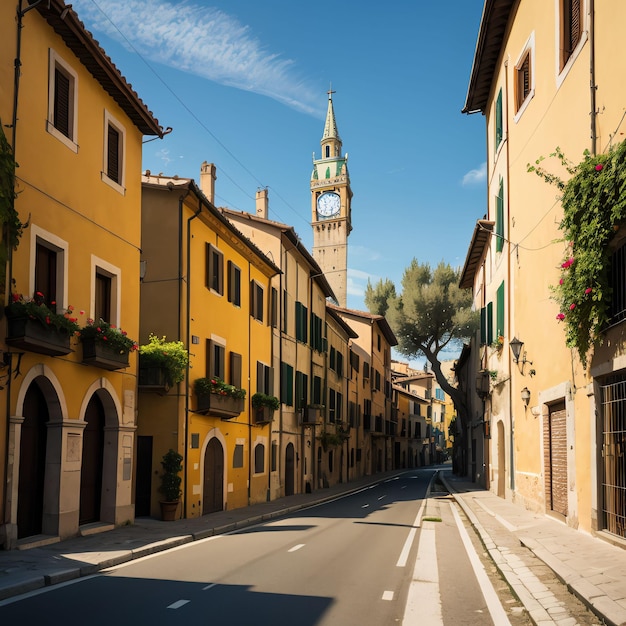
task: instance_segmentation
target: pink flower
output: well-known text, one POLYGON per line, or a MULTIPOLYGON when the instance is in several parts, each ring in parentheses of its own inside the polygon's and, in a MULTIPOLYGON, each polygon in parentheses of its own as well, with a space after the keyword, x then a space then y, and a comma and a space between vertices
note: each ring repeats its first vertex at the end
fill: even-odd
POLYGON ((572 311, 576 308, 576 304, 574 303, 570 304, 569 310, 570 309, 572 311))
POLYGON ((587 288, 585 291, 585 295, 586 295, 590 294, 593 290, 592 288, 587 288))
POLYGON ((570 268, 569 267, 574 263, 574 259, 575 258, 571 257, 560 266, 564 269, 570 268))
POLYGON ((44 297, 44 294, 41 292, 37 291, 35 295, 42 298, 44 297))
POLYGON ((103 335, 102 339, 103 341, 107 341, 109 339, 105 336, 107 335, 103 335))
POLYGON ((598 164, 595 166, 595 170, 599 172, 600 171, 602 171, 603 167, 603 165, 602 164, 598 164))
POLYGON ((85 313, 85 311, 84 310, 80 310, 79 313, 80 315, 84 315, 85 313))
POLYGON ((561 321, 565 319, 565 314, 561 313, 558 313, 556 317, 557 320, 561 321))
POLYGON ((564 284, 564 280, 562 277, 559 281, 559 284, 562 285, 564 284))

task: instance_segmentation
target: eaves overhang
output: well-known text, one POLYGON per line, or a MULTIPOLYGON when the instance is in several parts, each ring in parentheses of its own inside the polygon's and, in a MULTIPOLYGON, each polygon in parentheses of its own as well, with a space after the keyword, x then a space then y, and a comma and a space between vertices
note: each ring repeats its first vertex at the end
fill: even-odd
POLYGON ((491 90, 495 69, 502 47, 508 23, 513 9, 520 0, 485 0, 476 47, 465 104, 461 113, 473 113, 478 112, 485 113, 491 90))
POLYGON ((143 135, 154 135, 162 137, 164 132, 158 121, 126 80, 119 70, 80 20, 70 4, 65 4, 64 0, 44 0, 35 7, 42 16, 76 56, 94 78, 122 109, 143 135))
POLYGON ((485 256, 493 230, 495 222, 486 220, 477 220, 462 272, 459 284, 459 288, 466 289, 473 288, 476 274, 485 256))

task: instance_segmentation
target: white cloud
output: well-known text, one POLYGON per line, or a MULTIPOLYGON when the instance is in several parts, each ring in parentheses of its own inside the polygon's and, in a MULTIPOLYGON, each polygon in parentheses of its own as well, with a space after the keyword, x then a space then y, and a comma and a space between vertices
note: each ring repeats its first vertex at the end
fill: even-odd
POLYGON ((462 182, 463 186, 469 185, 480 184, 486 181, 487 171, 487 166, 486 162, 483 162, 478 169, 471 170, 464 175, 462 182))
POLYGON ((294 68, 294 62, 268 50, 250 31, 249 27, 240 23, 237 19, 217 9, 189 1, 174 4, 166 0, 99 0, 97 6, 89 0, 76 0, 72 3, 80 18, 91 31, 104 33, 128 46, 128 42, 148 63, 157 62, 218 83, 267 96, 291 107, 309 114, 320 113, 314 103, 319 101, 318 95, 304 84, 294 68))

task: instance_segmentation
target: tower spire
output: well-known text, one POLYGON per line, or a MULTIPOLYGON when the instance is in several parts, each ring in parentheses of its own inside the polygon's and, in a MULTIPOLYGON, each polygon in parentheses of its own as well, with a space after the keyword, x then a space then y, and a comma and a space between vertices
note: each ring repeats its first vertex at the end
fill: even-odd
POLYGON ((333 91, 331 86, 328 92, 328 105, 325 124, 322 141, 332 139, 341 142, 338 132, 332 100, 332 94, 336 93, 333 91))

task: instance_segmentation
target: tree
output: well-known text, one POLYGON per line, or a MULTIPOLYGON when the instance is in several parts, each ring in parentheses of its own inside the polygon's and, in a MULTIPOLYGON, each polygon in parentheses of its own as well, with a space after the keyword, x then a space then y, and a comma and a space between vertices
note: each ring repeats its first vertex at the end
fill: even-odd
MULTIPOLYGON (((395 287, 391 281, 382 279, 373 287, 368 283, 365 295, 365 302, 371 312, 385 316, 398 341, 397 351, 407 357, 412 358, 423 355, 429 362, 438 384, 452 399, 463 427, 460 445, 464 450, 466 430, 470 420, 470 414, 465 394, 450 383, 442 371, 440 356, 442 351, 461 347, 464 341, 468 340, 479 326, 479 313, 472 310, 472 292, 459 287, 460 271, 441 261, 433 271, 428 263, 421 264, 414 258, 404 272, 402 280, 402 293, 395 296, 395 287)), ((466 472, 466 463, 462 460, 462 470, 466 472)))

